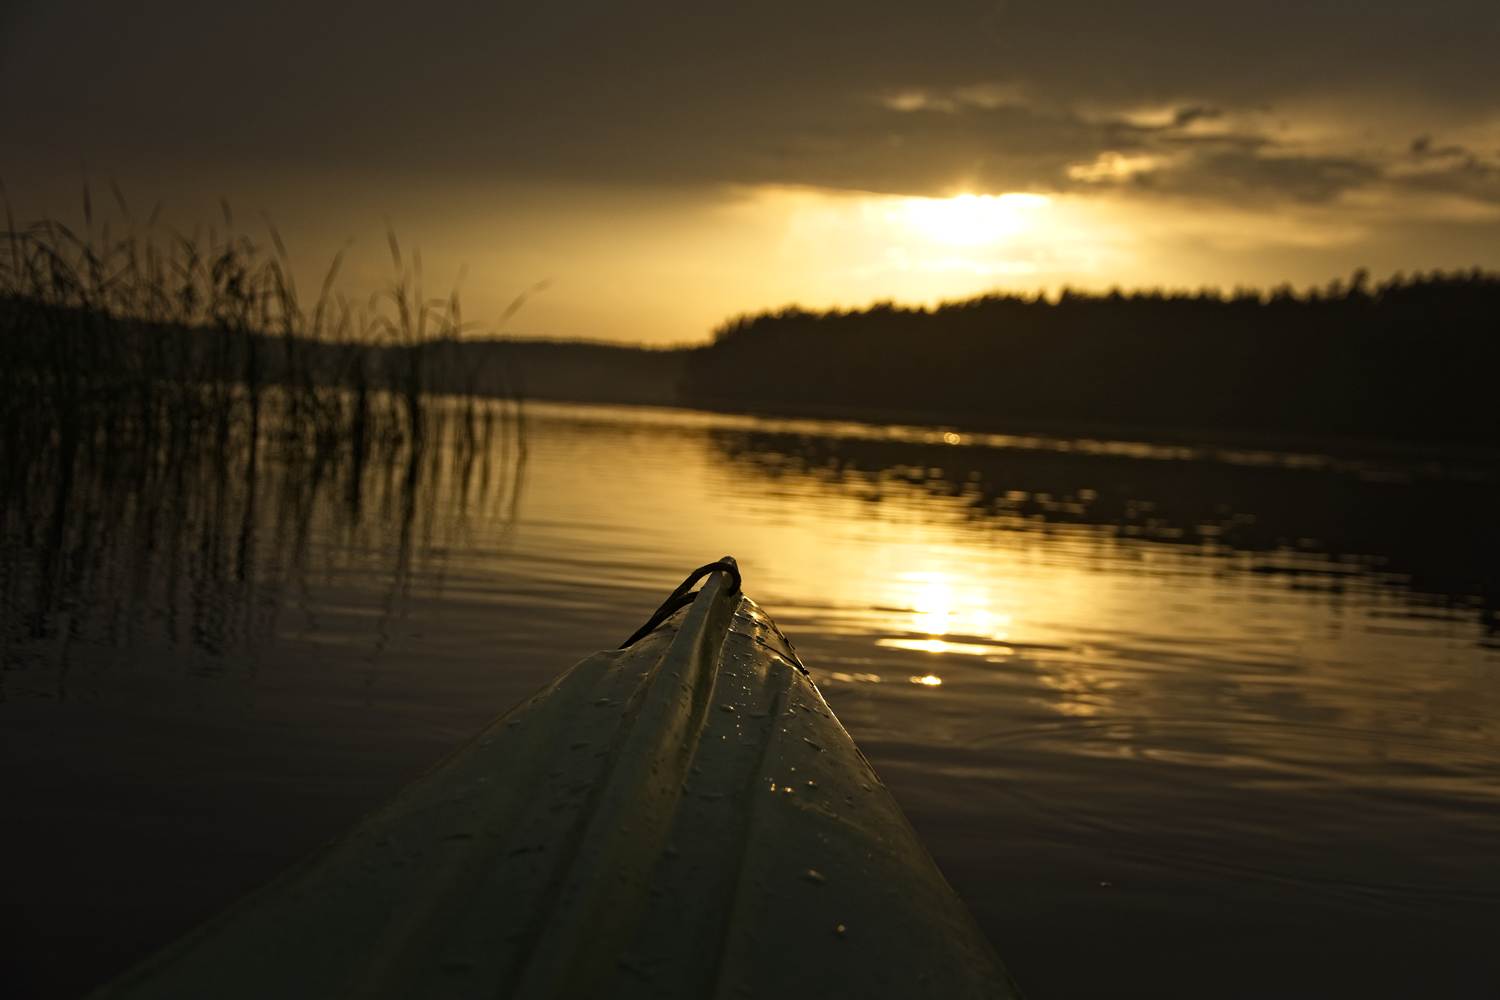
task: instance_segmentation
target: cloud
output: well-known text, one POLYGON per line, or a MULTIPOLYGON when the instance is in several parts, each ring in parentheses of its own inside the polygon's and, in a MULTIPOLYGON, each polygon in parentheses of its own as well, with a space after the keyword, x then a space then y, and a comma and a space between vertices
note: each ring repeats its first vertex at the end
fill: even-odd
POLYGON ((1068 165, 1065 175, 1071 180, 1092 184, 1117 184, 1163 169, 1170 162, 1159 154, 1143 153, 1123 153, 1113 150, 1100 152, 1092 161, 1068 165))
POLYGON ((1177 109, 1173 116, 1172 125, 1178 128, 1186 127, 1203 120, 1215 120, 1223 117, 1223 113, 1220 109, 1202 106, 1192 106, 1177 109))
POLYGON ((1489 158, 1458 156, 1450 143, 1371 140, 1368 136, 1420 116, 1425 133, 1450 134, 1500 119, 1500 15, 1488 0, 1449 0, 1424 7, 1373 0, 1354 19, 1339 0, 1311 0, 1280 16, 1238 5, 1162 0, 1147 7, 1115 3, 958 0, 935 8, 890 0, 768 1, 735 10, 681 0, 645 0, 628 6, 585 0, 563 5, 493 4, 443 16, 389 0, 371 0, 352 18, 341 4, 274 0, 228 11, 191 0, 168 0, 131 12, 99 2, 32 6, 7 25, 0 68, 0 112, 8 122, 14 165, 46 174, 87 162, 107 171, 129 162, 199 172, 222 170, 561 181, 605 185, 799 184, 919 195, 973 190, 1116 190, 1144 197, 1217 198, 1232 204, 1334 201, 1365 184, 1390 183, 1490 197, 1489 158), (58 72, 60 51, 88 72, 58 72))
POLYGON ((1384 175, 1377 164, 1355 157, 1285 153, 1270 145, 1231 144, 1195 149, 1174 169, 1149 176, 1150 182, 1157 191, 1241 203, 1272 200, 1321 203, 1334 201, 1346 193, 1379 180, 1384 175))

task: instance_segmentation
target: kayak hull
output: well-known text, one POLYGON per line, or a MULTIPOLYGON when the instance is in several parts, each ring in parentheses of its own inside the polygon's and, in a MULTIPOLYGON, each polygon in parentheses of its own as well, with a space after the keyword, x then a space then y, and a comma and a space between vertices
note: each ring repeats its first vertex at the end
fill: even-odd
POLYGON ((107 997, 721 997, 772 996, 1008 997, 1016 994, 1006 972, 861 753, 830 710, 785 637, 728 573, 714 573, 693 601, 631 647, 589 657, 512 711, 329 848, 100 992, 107 997))

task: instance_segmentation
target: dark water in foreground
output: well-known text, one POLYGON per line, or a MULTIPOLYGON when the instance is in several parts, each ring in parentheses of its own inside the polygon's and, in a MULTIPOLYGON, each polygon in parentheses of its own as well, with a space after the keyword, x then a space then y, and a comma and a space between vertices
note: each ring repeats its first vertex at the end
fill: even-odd
POLYGON ((65 512, 9 485, 1 514, 0 776, 5 792, 0 958, 7 996, 75 996, 228 903, 343 828, 513 703, 592 649, 619 644, 688 568, 728 552, 740 558, 748 591, 777 619, 1029 996, 1500 996, 1500 471, 1495 466, 953 435, 899 428, 761 421, 689 412, 534 406, 526 456, 477 473, 441 463, 420 477, 361 470, 357 489, 343 473, 262 461, 254 479, 199 477, 143 493, 81 482, 65 512))

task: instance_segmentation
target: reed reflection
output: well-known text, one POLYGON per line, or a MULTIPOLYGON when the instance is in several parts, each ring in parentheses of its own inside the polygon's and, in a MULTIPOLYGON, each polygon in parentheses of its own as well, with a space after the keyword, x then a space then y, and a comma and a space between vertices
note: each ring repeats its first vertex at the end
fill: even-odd
POLYGON ((222 442, 184 441, 181 449, 120 448, 72 455, 49 441, 7 451, 7 480, 19 487, 0 492, 0 542, 6 554, 0 592, 1 658, 6 672, 57 664, 55 696, 66 697, 68 652, 75 643, 121 649, 161 644, 192 656, 193 670, 222 671, 231 653, 247 653, 276 633, 286 612, 295 611, 304 625, 319 616, 315 586, 374 586, 385 592, 371 630, 370 653, 380 652, 391 620, 400 616, 414 570, 432 573, 476 519, 499 527, 515 520, 525 465, 501 404, 429 405, 420 440, 382 434, 369 450, 305 450, 273 434, 256 442, 235 432, 222 442))
POLYGON ((311 584, 361 576, 388 589, 373 633, 380 637, 400 610, 417 550, 430 559, 439 537, 470 517, 514 518, 525 446, 521 404, 515 396, 478 399, 475 380, 504 378, 459 362, 453 344, 462 326, 457 299, 431 300, 423 295, 420 266, 390 240, 396 279, 363 309, 335 294, 336 259, 315 302, 305 308, 298 298, 284 250, 273 229, 274 255, 235 232, 227 206, 224 232, 163 240, 151 229, 112 236, 108 222, 97 226, 85 200, 86 230, 78 234, 51 220, 7 233, 0 259, 0 420, 4 485, 0 490, 0 683, 25 666, 56 676, 55 697, 65 697, 73 659, 154 643, 198 654, 193 669, 210 672, 277 631, 288 606, 315 622, 311 584))

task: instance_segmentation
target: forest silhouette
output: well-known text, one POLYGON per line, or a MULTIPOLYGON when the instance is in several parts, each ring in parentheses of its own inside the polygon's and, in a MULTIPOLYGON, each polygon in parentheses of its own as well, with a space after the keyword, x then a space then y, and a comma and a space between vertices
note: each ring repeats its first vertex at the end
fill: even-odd
POLYGON ((1500 354, 1500 275, 1478 271, 1401 276, 1373 285, 1366 271, 1316 290, 1148 292, 1094 294, 1068 290, 1055 297, 994 294, 929 309, 880 304, 862 310, 814 312, 796 308, 737 318, 717 330, 712 344, 688 357, 682 387, 683 403, 707 407, 932 421, 1006 429, 1128 429, 1493 445, 1500 430, 1500 413, 1491 394, 1500 354))
POLYGON ((863 309, 815 311, 794 307, 731 319, 704 346, 650 349, 603 343, 501 339, 477 335, 461 321, 457 299, 430 300, 421 294, 417 273, 390 236, 396 279, 362 311, 331 291, 337 260, 312 306, 299 305, 279 241, 274 255, 229 234, 158 246, 141 237, 77 236, 56 222, 10 232, 0 274, 0 419, 12 437, 24 426, 69 436, 85 409, 101 413, 112 428, 134 413, 144 428, 196 414, 222 428, 242 417, 258 435, 262 403, 272 388, 287 392, 288 416, 323 447, 365 447, 374 407, 394 419, 386 431, 418 439, 425 395, 608 402, 944 425, 997 431, 1308 443, 1370 441, 1493 447, 1500 441, 1500 410, 1491 399, 1500 357, 1500 272, 1436 271, 1372 283, 1366 270, 1316 289, 1063 292, 1058 295, 996 293, 930 308, 881 303, 863 309))

